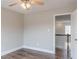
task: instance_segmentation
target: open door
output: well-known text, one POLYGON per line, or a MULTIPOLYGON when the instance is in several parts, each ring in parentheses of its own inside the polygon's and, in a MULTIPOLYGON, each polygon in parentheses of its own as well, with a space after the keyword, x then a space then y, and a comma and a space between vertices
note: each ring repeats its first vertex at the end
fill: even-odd
POLYGON ((77 59, 77 11, 74 11, 71 16, 71 58, 73 59, 77 59))
POLYGON ((55 47, 56 51, 55 49, 56 53, 56 58, 59 59, 70 59, 70 53, 71 49, 70 48, 70 44, 69 46, 71 39, 71 14, 64 14, 60 15, 56 15, 55 18, 55 35, 56 33, 55 38, 55 47))

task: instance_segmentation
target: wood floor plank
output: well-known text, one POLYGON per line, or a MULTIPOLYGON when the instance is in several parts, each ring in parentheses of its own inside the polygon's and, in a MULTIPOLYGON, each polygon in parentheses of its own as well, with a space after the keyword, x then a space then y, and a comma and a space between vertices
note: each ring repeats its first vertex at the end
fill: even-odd
POLYGON ((1 57, 1 59, 56 59, 61 59, 61 54, 60 56, 61 52, 60 52, 59 56, 57 53, 56 56, 57 54, 56 58, 55 57, 55 55, 54 54, 46 53, 32 50, 28 49, 23 49, 25 48, 18 50, 14 52, 8 54, 1 57))

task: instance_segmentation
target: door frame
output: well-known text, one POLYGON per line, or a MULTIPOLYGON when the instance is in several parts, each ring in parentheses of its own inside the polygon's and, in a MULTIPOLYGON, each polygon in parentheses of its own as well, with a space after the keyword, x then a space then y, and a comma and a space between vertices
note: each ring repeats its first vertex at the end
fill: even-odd
POLYGON ((56 53, 55 50, 56 52, 55 47, 56 49, 55 43, 56 45, 55 40, 55 18, 56 16, 67 15, 71 15, 73 13, 71 12, 65 12, 67 13, 62 13, 54 14, 53 17, 53 37, 54 41, 53 39, 54 43, 54 51, 55 55, 56 53))

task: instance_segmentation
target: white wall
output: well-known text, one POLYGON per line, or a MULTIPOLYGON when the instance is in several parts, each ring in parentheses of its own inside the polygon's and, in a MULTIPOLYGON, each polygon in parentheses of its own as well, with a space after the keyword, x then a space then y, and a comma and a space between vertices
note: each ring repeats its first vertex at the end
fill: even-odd
POLYGON ((51 13, 43 12, 44 13, 39 13, 35 14, 25 15, 24 24, 24 46, 25 46, 38 49, 47 51, 51 51, 54 52, 54 48, 55 48, 54 44, 55 44, 53 37, 53 17, 51 13))
POLYGON ((7 9, 1 8, 1 52, 3 53, 5 51, 10 50, 15 48, 20 47, 23 45, 23 23, 24 17, 23 19, 24 15, 13 11, 7 9))
POLYGON ((71 55, 72 59, 77 59, 77 41, 74 39, 77 39, 77 10, 75 10, 72 14, 72 15, 71 19, 72 17, 71 22, 71 30, 72 28, 71 33, 71 55))

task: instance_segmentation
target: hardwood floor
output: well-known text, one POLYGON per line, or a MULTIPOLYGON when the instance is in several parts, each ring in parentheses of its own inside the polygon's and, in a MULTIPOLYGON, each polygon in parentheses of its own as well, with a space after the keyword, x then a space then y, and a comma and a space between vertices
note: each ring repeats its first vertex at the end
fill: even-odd
POLYGON ((56 56, 55 54, 56 58, 57 59, 65 59, 63 55, 63 53, 62 49, 56 48, 56 56))
POLYGON ((21 49, 16 51, 3 56, 0 58, 2 59, 62 59, 61 56, 62 58, 61 53, 62 52, 58 52, 58 54, 56 54, 56 58, 55 57, 55 55, 47 53, 36 51, 28 49, 21 49))

